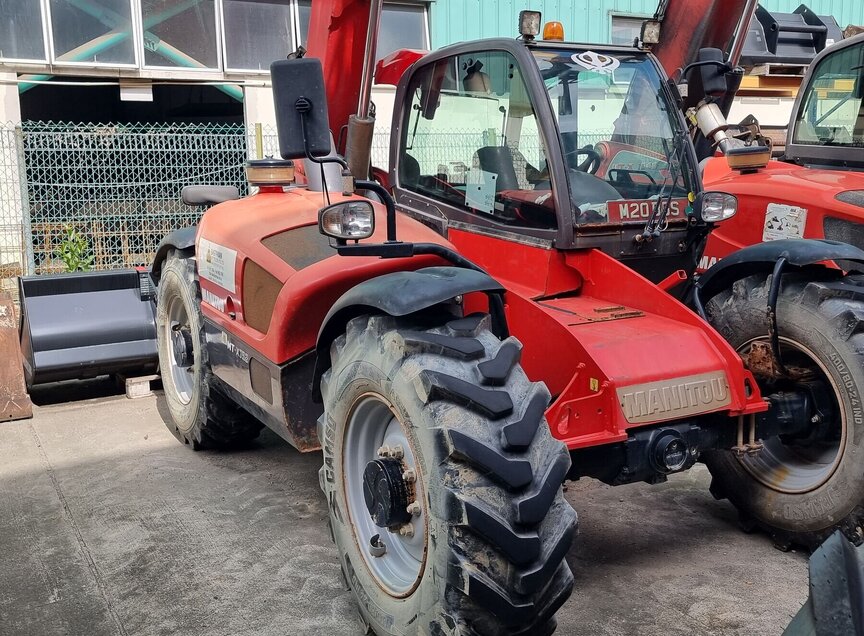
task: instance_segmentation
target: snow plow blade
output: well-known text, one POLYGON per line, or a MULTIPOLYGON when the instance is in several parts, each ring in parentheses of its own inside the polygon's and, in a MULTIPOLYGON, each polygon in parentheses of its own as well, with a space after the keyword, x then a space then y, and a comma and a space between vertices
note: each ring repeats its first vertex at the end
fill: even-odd
POLYGON ((107 271, 20 277, 19 282, 19 297, 21 305, 20 340, 27 386, 72 379, 81 379, 116 373, 135 375, 153 373, 157 366, 154 289, 149 272, 134 270, 107 271))

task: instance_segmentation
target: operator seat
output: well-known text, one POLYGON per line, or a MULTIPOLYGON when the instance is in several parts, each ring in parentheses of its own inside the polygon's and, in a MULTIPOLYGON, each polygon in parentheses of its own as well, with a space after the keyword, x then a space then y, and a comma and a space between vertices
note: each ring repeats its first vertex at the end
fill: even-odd
POLYGON ((402 185, 411 186, 416 186, 419 182, 421 173, 421 169, 418 161, 412 156, 406 153, 402 155, 400 169, 399 180, 402 185))
POLYGON ((497 177, 496 184, 496 192, 500 192, 503 190, 518 190, 520 188, 514 165, 513 157, 509 147, 505 146, 488 146, 477 149, 477 163, 483 171, 494 173, 497 177))
POLYGON ((487 73, 481 71, 482 63, 478 61, 472 67, 467 70, 467 74, 463 79, 463 88, 466 92, 477 93, 487 95, 492 93, 492 88, 491 79, 487 73))

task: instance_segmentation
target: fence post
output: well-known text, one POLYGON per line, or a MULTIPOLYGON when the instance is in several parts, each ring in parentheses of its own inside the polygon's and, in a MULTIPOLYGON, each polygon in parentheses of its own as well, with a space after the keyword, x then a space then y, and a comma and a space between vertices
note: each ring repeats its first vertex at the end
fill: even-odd
POLYGON ((264 155, 263 148, 263 125, 259 122, 255 124, 256 151, 256 159, 263 159, 264 155))
POLYGON ((26 251, 26 263, 23 267, 27 275, 33 275, 35 271, 35 258, 33 246, 33 237, 31 223, 31 212, 28 193, 26 161, 25 160, 23 126, 19 123, 15 128, 15 144, 18 178, 20 190, 22 234, 22 243, 26 251))

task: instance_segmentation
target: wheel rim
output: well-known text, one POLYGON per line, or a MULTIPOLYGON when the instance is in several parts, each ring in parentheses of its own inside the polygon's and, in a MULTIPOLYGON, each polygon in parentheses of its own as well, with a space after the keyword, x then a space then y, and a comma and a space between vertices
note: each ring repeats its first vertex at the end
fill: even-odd
POLYGON ((403 427, 392 408, 382 396, 372 393, 361 396, 353 405, 348 419, 343 448, 343 484, 347 506, 356 544, 370 573, 378 585, 390 595, 399 598, 407 596, 417 587, 424 569, 427 549, 426 510, 422 476, 414 452, 403 427), (367 507, 363 489, 363 475, 368 463, 379 458, 378 450, 385 446, 392 448, 401 445, 404 455, 401 459, 405 469, 412 469, 417 474, 414 500, 420 504, 419 514, 414 516, 410 522, 415 530, 412 538, 375 526, 367 507), (377 533, 386 549, 382 556, 374 556, 370 550, 372 539, 377 533))
MULTIPOLYGON (((811 371, 831 389, 835 416, 830 423, 821 424, 830 431, 825 439, 813 441, 784 440, 778 435, 762 441, 764 448, 756 455, 743 455, 738 458, 743 467, 756 479, 764 485, 780 493, 799 494, 815 490, 828 481, 839 466, 846 445, 847 431, 847 417, 838 386, 818 357, 807 346, 782 335, 779 339, 784 363, 790 366, 803 367, 811 371)), ((737 349, 745 357, 750 347, 754 342, 767 342, 767 338, 754 338, 737 349)))
POLYGON ((194 369, 194 351, 195 347, 190 328, 188 313, 184 302, 179 296, 175 296, 170 299, 166 312, 166 321, 164 327, 163 337, 168 346, 169 358, 168 364, 171 381, 178 399, 182 404, 187 405, 192 401, 196 379, 194 369))

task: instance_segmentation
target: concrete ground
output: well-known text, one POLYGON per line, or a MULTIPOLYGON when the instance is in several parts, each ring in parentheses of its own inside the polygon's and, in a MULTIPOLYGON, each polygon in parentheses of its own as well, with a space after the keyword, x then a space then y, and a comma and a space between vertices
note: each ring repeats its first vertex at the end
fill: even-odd
MULTIPOLYGON (((163 425, 158 398, 134 400, 116 396, 36 408, 33 420, 0 424, 0 628, 3 636, 106 635, 361 635, 352 597, 342 588, 337 559, 326 528, 326 508, 317 483, 320 454, 301 455, 266 430, 255 449, 231 454, 195 453, 179 444, 163 425)), ((577 580, 573 595, 559 613, 559 634, 588 635, 779 634, 807 596, 807 561, 802 553, 775 551, 767 537, 740 533, 729 503, 714 501, 708 493, 708 473, 700 467, 658 486, 637 485, 613 488, 589 480, 569 485, 567 496, 580 515, 580 535, 568 558, 577 580)))

